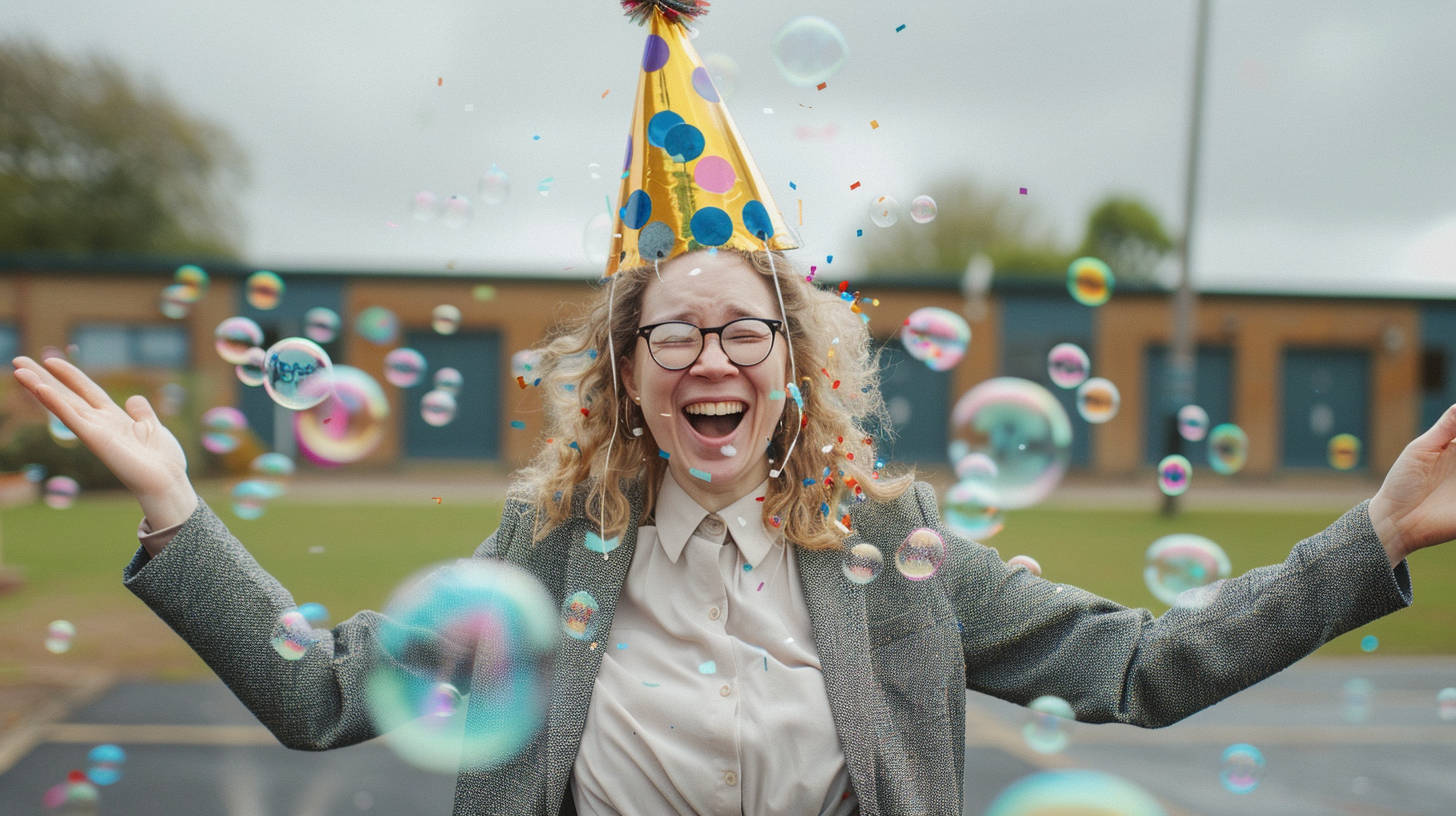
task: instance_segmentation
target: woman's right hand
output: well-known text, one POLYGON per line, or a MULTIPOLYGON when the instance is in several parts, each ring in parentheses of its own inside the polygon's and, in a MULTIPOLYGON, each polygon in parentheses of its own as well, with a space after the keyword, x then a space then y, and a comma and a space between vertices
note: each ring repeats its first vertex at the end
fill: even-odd
POLYGON ((50 358, 41 364, 26 356, 13 359, 15 379, 69 428, 136 497, 153 529, 162 529, 185 521, 197 506, 197 497, 187 477, 187 459, 175 436, 160 421, 146 399, 138 394, 129 397, 124 411, 100 387, 78 368, 62 358, 50 358))

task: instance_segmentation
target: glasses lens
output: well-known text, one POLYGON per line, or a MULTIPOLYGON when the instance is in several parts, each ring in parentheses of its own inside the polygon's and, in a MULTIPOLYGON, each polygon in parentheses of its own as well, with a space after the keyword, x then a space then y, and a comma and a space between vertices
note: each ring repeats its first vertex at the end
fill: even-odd
POLYGON ((702 336, 697 327, 686 323, 667 323, 655 327, 650 333, 648 338, 649 350, 654 360, 662 367, 674 370, 690 367, 696 359, 702 346, 702 336))
POLYGON ((768 323, 757 319, 742 319, 728 324, 724 329, 721 336, 723 348, 730 361, 739 366, 751 366, 762 362, 770 353, 773 343, 773 334, 768 323))

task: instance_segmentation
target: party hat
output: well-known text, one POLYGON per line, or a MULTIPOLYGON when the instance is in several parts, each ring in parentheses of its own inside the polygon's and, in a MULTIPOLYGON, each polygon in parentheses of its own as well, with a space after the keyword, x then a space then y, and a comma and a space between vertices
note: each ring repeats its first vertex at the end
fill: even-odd
POLYGON ((690 42, 686 23, 707 11, 704 0, 622 0, 630 17, 649 26, 627 148, 614 237, 605 275, 610 276, 622 268, 663 261, 682 253, 709 248, 731 247, 748 250, 793 249, 799 245, 773 201, 764 182, 703 62, 690 42))

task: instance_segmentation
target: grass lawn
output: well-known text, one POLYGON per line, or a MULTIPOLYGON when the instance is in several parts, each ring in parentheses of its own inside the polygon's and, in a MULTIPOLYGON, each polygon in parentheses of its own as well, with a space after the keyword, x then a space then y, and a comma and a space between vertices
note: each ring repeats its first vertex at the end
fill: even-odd
MULTIPOLYGON (((134 529, 140 513, 130 497, 90 496, 64 512, 37 505, 6 510, 0 518, 5 564, 23 568, 28 582, 23 590, 0 598, 0 681, 21 678, 35 668, 61 670, 69 666, 103 666, 134 674, 168 677, 198 676, 207 670, 120 582, 120 573, 135 547, 134 529), (79 630, 72 651, 52 656, 42 648, 47 622, 60 618, 71 620, 79 630)), ((500 505, 301 505, 280 501, 261 520, 241 521, 232 516, 222 496, 208 498, 261 563, 291 591, 298 602, 322 602, 338 621, 361 609, 380 608, 401 579, 427 565, 468 555, 498 524, 500 505)), ((1039 560, 1047 578, 1081 586, 1124 604, 1164 611, 1141 582, 1143 552, 1154 539, 1171 532, 1199 533, 1221 543, 1238 572, 1283 560, 1294 542, 1322 529, 1336 513, 1190 512, 1173 521, 1143 511, 1032 509, 1010 513, 1005 531, 988 541, 1005 557, 1025 553, 1039 560)), ((1418 553, 1412 561, 1417 606, 1333 641, 1321 653, 1357 653, 1360 636, 1377 634, 1380 654, 1456 654, 1456 547, 1418 553)))

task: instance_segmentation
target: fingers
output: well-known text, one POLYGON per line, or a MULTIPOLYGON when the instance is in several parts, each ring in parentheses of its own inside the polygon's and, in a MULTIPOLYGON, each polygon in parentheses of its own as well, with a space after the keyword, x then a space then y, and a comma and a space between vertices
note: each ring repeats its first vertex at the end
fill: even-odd
POLYGON ((1418 441, 1434 449, 1443 448, 1456 439, 1456 405, 1452 405, 1441 416, 1434 425, 1418 438, 1418 441))
POLYGON ((125 409, 128 415, 135 421, 145 423, 160 423, 148 400, 143 395, 133 395, 126 400, 125 409))
POLYGON ((88 403, 93 408, 103 409, 115 405, 111 397, 83 372, 67 360, 59 357, 51 357, 44 361, 45 367, 62 383, 88 403))
POLYGON ((41 380, 40 376, 30 369, 17 369, 15 376, 45 408, 57 417, 74 433, 79 434, 84 422, 73 404, 66 399, 56 388, 41 380))

